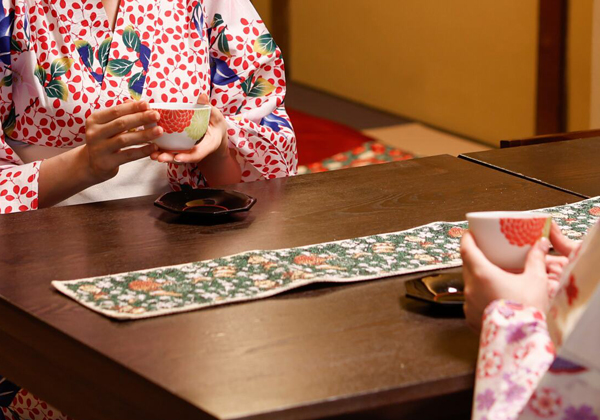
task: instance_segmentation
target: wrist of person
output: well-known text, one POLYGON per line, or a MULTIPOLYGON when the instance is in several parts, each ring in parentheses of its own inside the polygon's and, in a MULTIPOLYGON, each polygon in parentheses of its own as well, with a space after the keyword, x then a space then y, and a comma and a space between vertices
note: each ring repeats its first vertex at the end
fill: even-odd
POLYGON ((94 172, 90 162, 89 154, 87 148, 87 144, 75 149, 76 154, 75 155, 73 171, 74 175, 81 183, 86 188, 101 183, 107 179, 94 172))
POLYGON ((200 162, 201 165, 203 163, 211 165, 213 164, 219 164, 231 158, 231 153, 229 147, 229 140, 226 131, 221 142, 221 143, 217 149, 200 162))

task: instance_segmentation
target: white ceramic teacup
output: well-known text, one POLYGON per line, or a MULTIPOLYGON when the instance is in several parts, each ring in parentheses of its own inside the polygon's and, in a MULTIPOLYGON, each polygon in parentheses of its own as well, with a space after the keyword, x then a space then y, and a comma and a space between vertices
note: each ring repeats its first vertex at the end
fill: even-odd
POLYGON ((191 149, 202 140, 208 128, 209 124, 211 109, 210 105, 175 103, 150 103, 150 108, 157 111, 160 115, 160 119, 157 125, 163 128, 163 134, 154 141, 161 150, 177 152, 187 151, 191 149))
POLYGON ((546 213, 521 212, 509 211, 496 211, 492 212, 474 212, 466 214, 469 225, 469 230, 473 235, 478 246, 490 261, 505 270, 518 272, 523 270, 528 252, 531 248, 540 238, 549 236, 551 224, 551 215, 546 213))

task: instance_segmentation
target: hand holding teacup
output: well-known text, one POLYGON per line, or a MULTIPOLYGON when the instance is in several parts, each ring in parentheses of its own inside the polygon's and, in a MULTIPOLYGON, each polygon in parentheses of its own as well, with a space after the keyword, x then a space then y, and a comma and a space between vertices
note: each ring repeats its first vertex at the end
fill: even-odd
POLYGON ((550 244, 547 238, 549 233, 556 250, 568 256, 575 245, 562 235, 557 225, 551 225, 550 215, 546 214, 523 212, 488 212, 486 213, 471 213, 467 215, 470 231, 464 234, 461 244, 461 253, 463 261, 463 276, 465 283, 465 303, 464 310, 468 324, 476 330, 480 329, 484 310, 493 300, 504 299, 513 301, 536 308, 543 312, 547 311, 552 293, 557 287, 563 268, 569 260, 564 256, 548 256, 550 244))
POLYGON ((150 142, 162 136, 163 130, 155 124, 159 117, 157 113, 150 109, 149 104, 144 101, 126 101, 126 102, 111 108, 99 110, 91 114, 86 121, 86 144, 81 150, 80 156, 85 160, 85 172, 92 181, 91 185, 113 178, 118 172, 120 165, 146 157, 156 151, 158 147, 150 142), (137 130, 141 126, 149 127, 143 130, 137 130))
POLYGON ((166 132, 154 142, 158 145, 159 150, 151 154, 151 158, 160 162, 196 163, 213 158, 225 158, 229 156, 227 130, 227 124, 220 110, 209 105, 209 97, 203 93, 198 100, 198 104, 161 104, 151 103, 151 108, 157 111, 162 115, 157 124, 166 132))

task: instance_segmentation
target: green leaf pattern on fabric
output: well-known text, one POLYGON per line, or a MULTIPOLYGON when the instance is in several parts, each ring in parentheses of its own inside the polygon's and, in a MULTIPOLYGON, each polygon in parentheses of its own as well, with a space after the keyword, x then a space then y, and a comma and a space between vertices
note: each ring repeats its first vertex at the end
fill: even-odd
POLYGON ((0 80, 0 87, 7 86, 11 86, 12 84, 12 74, 9 74, 0 80))
POLYGON ((248 97, 262 97, 267 95, 271 93, 275 90, 275 86, 265 79, 260 76, 254 84, 252 88, 248 93, 248 97))
POLYGON ((217 44, 219 51, 228 56, 231 56, 231 54, 229 46, 229 40, 228 42, 227 36, 224 29, 218 34, 217 39, 217 44))
POLYGON ((44 86, 46 82, 46 78, 47 74, 45 70, 41 65, 37 65, 35 69, 34 74, 38 80, 41 85, 44 86))
POLYGON ((48 97, 62 99, 60 100, 66 101, 68 98, 68 90, 66 85, 63 81, 52 79, 45 88, 45 91, 48 97))
POLYGON ((141 44, 139 37, 132 26, 130 25, 124 29, 123 40, 126 46, 139 53, 141 44))
POLYGON ((59 58, 53 61, 51 65, 50 72, 51 78, 57 78, 67 73, 72 65, 74 60, 70 58, 64 57, 63 58, 59 58))
MULTIPOLYGON (((250 300, 270 296, 311 283, 324 282, 352 282, 457 266, 461 265, 460 252, 460 238, 467 227, 466 222, 436 222, 427 225, 404 231, 281 250, 253 251, 217 259, 180 265, 80 280, 53 283, 59 290, 86 306, 107 316, 122 319, 143 318, 239 301, 250 300)), ((549 211, 568 237, 579 240, 597 220, 600 213, 600 197, 572 204, 537 211, 549 211)))
POLYGON ((100 65, 103 70, 105 69, 107 65, 110 52, 110 48, 112 40, 112 36, 103 41, 98 49, 98 55, 97 57, 100 65))
POLYGON ((222 15, 217 13, 217 14, 214 15, 211 25, 212 28, 216 28, 221 25, 224 24, 224 19, 223 21, 222 15))
POLYGON ((110 74, 114 76, 121 77, 125 76, 130 73, 133 66, 135 63, 126 59, 113 59, 108 62, 107 70, 110 74))
POLYGON ((254 44, 254 51, 262 55, 268 55, 273 54, 276 50, 277 46, 273 38, 270 34, 264 34, 259 36, 256 40, 254 44))

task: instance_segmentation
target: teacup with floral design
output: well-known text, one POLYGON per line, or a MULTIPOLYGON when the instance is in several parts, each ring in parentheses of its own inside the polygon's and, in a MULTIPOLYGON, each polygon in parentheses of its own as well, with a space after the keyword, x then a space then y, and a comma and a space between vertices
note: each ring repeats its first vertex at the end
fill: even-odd
POLYGON ((531 248, 540 238, 549 236, 552 218, 550 214, 544 213, 509 211, 495 211, 491 212, 474 212, 466 214, 469 225, 469 230, 473 235, 478 246, 490 261, 496 265, 508 271, 517 272, 523 271, 528 252, 531 248))
POLYGON ((174 103, 150 103, 151 109, 156 111, 160 114, 160 118, 157 123, 163 130, 163 134, 154 141, 161 150, 175 152, 183 152, 191 149, 202 140, 208 129, 211 111, 211 105, 174 103))

